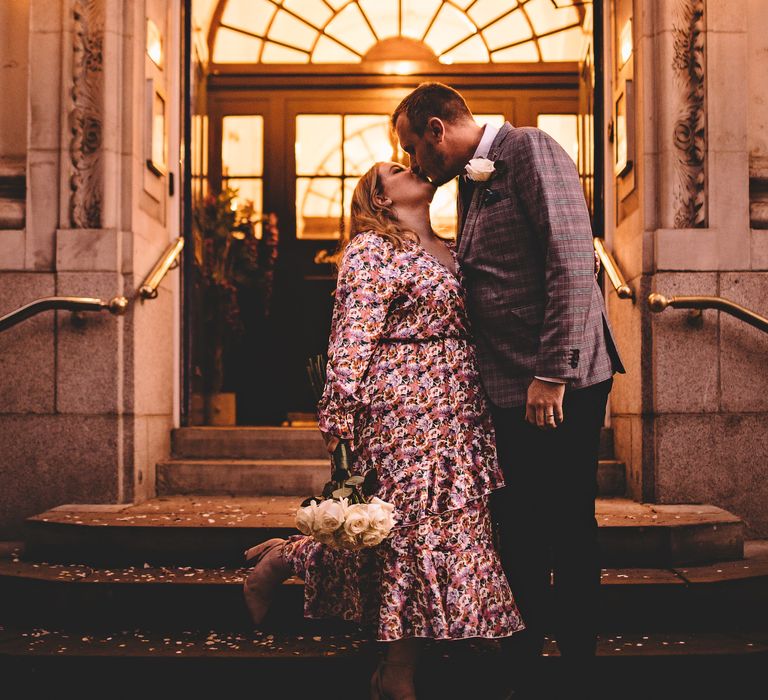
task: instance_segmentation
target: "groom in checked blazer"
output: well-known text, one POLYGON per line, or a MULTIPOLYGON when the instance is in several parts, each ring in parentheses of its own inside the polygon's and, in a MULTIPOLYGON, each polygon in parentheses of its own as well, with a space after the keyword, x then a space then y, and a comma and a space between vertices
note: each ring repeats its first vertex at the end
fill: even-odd
POLYGON ((392 124, 415 172, 439 186, 459 175, 459 220, 458 253, 465 279, 469 312, 483 382, 492 406, 500 461, 507 487, 494 495, 493 513, 500 531, 503 564, 527 629, 508 640, 507 646, 517 661, 512 667, 517 697, 540 697, 536 669, 547 632, 554 632, 563 660, 565 682, 573 693, 589 695, 595 651, 600 565, 595 507, 599 439, 613 374, 624 370, 607 320, 603 297, 594 277, 594 255, 590 221, 575 163, 553 139, 539 129, 476 124, 461 94, 440 83, 424 83, 406 97, 392 115, 392 124), (474 180, 464 167, 475 157, 487 160, 473 163, 474 180), (550 602, 550 576, 554 581, 554 599, 550 602))

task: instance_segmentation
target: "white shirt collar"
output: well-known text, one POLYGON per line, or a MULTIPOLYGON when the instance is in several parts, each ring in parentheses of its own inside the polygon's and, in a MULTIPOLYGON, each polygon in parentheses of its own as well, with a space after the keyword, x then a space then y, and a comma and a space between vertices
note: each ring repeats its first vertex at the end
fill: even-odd
POLYGON ((486 158, 490 151, 491 146, 500 129, 487 122, 484 126, 483 134, 476 150, 472 158, 486 158))

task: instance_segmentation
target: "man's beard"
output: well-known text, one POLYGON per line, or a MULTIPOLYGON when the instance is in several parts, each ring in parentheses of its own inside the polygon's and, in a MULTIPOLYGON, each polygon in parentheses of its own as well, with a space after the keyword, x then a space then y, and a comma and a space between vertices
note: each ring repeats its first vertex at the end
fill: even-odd
POLYGON ((438 173, 430 174, 429 179, 435 187, 439 187, 445 184, 454 178, 456 176, 448 173, 446 154, 440 152, 435 149, 430 147, 428 151, 431 163, 433 164, 433 168, 438 170, 438 173))

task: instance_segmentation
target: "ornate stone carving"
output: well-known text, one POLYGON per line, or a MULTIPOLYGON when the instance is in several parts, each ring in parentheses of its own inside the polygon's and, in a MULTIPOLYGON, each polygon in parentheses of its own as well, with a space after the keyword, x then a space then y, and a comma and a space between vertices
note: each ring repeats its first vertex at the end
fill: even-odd
POLYGON ((102 215, 103 181, 101 152, 103 121, 103 82, 104 0, 75 0, 72 6, 73 28, 73 62, 71 104, 69 115, 71 138, 69 147, 71 167, 70 187, 71 191, 69 214, 72 228, 100 228, 102 215))
POLYGON ((706 136, 706 112, 704 0, 681 0, 678 9, 678 20, 673 27, 674 45, 674 55, 673 66, 681 94, 682 107, 674 128, 673 140, 678 153, 677 166, 677 183, 675 189, 675 227, 680 228, 707 227, 706 136))

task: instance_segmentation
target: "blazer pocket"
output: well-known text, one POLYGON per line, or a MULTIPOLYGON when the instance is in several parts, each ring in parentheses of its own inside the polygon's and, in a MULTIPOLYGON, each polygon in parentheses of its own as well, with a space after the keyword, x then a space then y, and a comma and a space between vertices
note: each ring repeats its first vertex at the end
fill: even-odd
POLYGON ((544 306, 542 302, 521 305, 514 303, 508 304, 497 304, 493 311, 489 320, 493 333, 501 345, 513 348, 518 352, 529 353, 535 353, 538 349, 544 306))
POLYGON ((523 324, 536 327, 540 326, 543 320, 544 304, 541 302, 535 302, 527 304, 512 306, 502 311, 520 320, 523 324))

